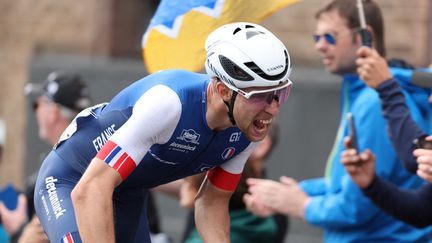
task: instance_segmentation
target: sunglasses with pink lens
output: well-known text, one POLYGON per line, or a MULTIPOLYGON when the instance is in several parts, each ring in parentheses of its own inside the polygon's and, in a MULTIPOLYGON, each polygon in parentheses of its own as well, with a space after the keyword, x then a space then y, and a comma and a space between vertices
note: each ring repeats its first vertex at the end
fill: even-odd
POLYGON ((288 82, 282 86, 278 86, 278 87, 272 89, 262 90, 256 90, 248 92, 241 90, 236 91, 251 102, 251 103, 264 105, 268 104, 269 105, 271 104, 273 100, 275 100, 281 105, 285 103, 288 99, 291 90, 292 84, 292 82, 288 80, 288 82))

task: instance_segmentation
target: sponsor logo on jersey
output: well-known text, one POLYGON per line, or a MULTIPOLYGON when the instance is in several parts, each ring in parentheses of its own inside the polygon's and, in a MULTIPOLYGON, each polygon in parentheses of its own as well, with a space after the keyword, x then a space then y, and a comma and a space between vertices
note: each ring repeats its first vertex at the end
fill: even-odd
POLYGON ((107 127, 101 132, 99 136, 92 140, 92 143, 97 153, 98 152, 108 140, 114 133, 116 131, 115 126, 115 124, 111 124, 111 125, 107 127))
POLYGON ((186 144, 185 146, 185 144, 181 144, 174 142, 173 142, 169 145, 170 149, 182 152, 194 151, 196 148, 196 146, 191 146, 186 144), (189 151, 186 151, 187 150, 189 151))
POLYGON ((233 147, 229 147, 225 149, 221 155, 221 157, 225 160, 229 159, 230 158, 234 155, 235 151, 235 148, 233 147))
POLYGON ((229 140, 231 142, 238 142, 240 140, 241 136, 241 132, 235 132, 231 134, 229 140))
MULTIPOLYGON (((66 211, 66 209, 63 209, 61 204, 62 200, 59 199, 57 193, 56 185, 55 184, 58 180, 51 176, 45 178, 45 187, 47 191, 50 204, 52 210, 57 220, 60 216, 62 216, 66 211)), ((50 212, 46 209, 48 208, 45 204, 44 207, 46 206, 45 210, 49 213, 50 212)), ((46 202, 44 199, 43 202, 44 200, 46 204, 46 202)))
POLYGON ((192 129, 183 129, 180 136, 176 138, 178 139, 187 142, 195 144, 199 144, 199 142, 200 134, 199 134, 195 131, 192 129))

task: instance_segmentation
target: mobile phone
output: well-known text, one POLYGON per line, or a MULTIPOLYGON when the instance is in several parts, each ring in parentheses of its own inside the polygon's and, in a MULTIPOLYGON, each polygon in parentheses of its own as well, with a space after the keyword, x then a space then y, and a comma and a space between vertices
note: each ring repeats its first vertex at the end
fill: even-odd
POLYGON ((351 148, 356 149, 357 153, 359 153, 359 149, 357 139, 357 135, 355 123, 353 114, 351 113, 347 113, 347 117, 349 129, 349 133, 350 141, 351 148))
POLYGON ((424 136, 414 139, 413 143, 417 146, 415 147, 418 148, 432 150, 432 141, 427 141, 426 138, 428 136, 424 136))
POLYGON ((17 206, 18 200, 18 193, 15 188, 12 184, 8 184, 0 190, 0 201, 2 201, 9 210, 15 210, 17 206))
POLYGON ((372 36, 370 32, 367 28, 366 22, 362 0, 357 0, 357 7, 359 16, 360 26, 360 34, 362 42, 362 45, 365 46, 372 47, 372 36))

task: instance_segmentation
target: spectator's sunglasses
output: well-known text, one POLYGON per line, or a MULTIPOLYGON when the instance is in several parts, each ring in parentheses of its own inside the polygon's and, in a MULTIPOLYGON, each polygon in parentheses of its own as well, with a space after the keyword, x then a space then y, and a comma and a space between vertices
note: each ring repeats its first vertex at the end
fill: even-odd
MULTIPOLYGON (((315 42, 315 43, 319 42, 322 36, 324 38, 326 42, 332 45, 336 45, 336 37, 341 34, 337 33, 331 33, 315 34, 314 33, 313 38, 315 42)), ((345 32, 348 33, 355 33, 357 32, 362 28, 358 27, 357 27, 352 29, 351 28, 350 32, 345 32)))
POLYGON ((321 35, 315 34, 313 36, 315 43, 319 42, 322 36, 323 38, 324 36, 325 41, 330 44, 332 45, 336 45, 336 39, 334 34, 329 33, 325 33, 321 35))

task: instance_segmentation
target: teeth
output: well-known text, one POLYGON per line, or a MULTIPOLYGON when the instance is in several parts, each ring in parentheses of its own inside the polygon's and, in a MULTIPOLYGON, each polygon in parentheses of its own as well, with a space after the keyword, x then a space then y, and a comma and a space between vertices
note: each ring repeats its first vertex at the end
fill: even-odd
POLYGON ((269 120, 259 120, 260 123, 265 124, 266 124, 266 125, 271 123, 272 119, 267 119, 269 120))

